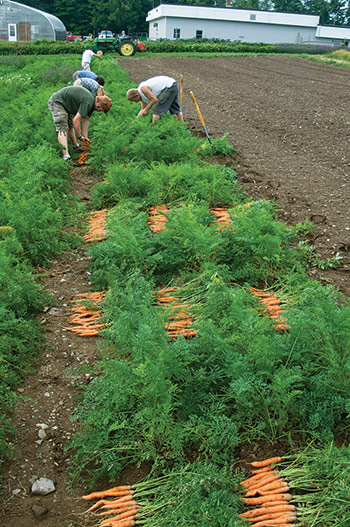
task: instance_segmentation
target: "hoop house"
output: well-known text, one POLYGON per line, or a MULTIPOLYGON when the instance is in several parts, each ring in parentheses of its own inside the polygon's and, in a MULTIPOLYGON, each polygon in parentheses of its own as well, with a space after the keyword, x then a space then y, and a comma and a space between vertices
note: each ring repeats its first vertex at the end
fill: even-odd
POLYGON ((54 40, 66 40, 66 29, 63 23, 55 16, 29 6, 25 5, 9 0, 0 0, 0 40, 5 41, 32 41, 41 39, 54 40))

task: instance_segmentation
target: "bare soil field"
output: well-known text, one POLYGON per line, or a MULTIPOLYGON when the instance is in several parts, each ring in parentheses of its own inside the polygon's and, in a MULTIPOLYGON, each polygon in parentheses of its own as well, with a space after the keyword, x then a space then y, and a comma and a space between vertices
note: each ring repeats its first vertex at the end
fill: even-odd
MULTIPOLYGON (((228 140, 238 152, 231 162, 249 198, 274 200, 280 206, 280 219, 292 225, 309 218, 316 226, 309 240, 324 259, 329 258, 340 252, 342 267, 337 270, 311 269, 310 275, 339 288, 346 296, 350 295, 349 273, 350 249, 349 185, 350 157, 348 150, 348 132, 350 120, 347 97, 350 86, 350 70, 291 57, 242 57, 216 58, 137 57, 116 59, 132 78, 131 87, 152 76, 163 74, 179 78, 184 75, 184 117, 196 134, 206 137, 188 91, 194 92, 210 135, 216 138, 229 132, 228 140)), ((82 527, 91 525, 84 513, 87 504, 78 498, 85 490, 77 487, 71 495, 67 491, 67 465, 69 454, 64 448, 77 425, 69 420, 79 392, 77 384, 90 382, 90 374, 73 370, 83 364, 95 361, 98 354, 98 339, 80 337, 65 330, 75 294, 89 291, 88 259, 84 248, 58 257, 50 270, 38 269, 39 279, 57 301, 57 308, 48 308, 40 317, 47 339, 45 350, 39 357, 37 368, 18 391, 24 399, 15 411, 13 423, 19 433, 12 441, 16 449, 16 458, 4 466, 3 494, 0 505, 0 524, 5 527, 82 527), (46 496, 34 496, 31 492, 31 482, 40 477, 51 478, 57 490, 46 496), (40 424, 47 425, 45 438, 41 441, 39 436, 40 424)), ((91 187, 98 181, 84 167, 72 170, 73 193, 88 205, 91 187)), ((129 466, 116 484, 133 483, 143 476, 147 466, 137 470, 129 466)), ((274 454, 271 445, 258 445, 260 455, 274 454)), ((76 225, 74 229, 83 232, 83 226, 76 225)))

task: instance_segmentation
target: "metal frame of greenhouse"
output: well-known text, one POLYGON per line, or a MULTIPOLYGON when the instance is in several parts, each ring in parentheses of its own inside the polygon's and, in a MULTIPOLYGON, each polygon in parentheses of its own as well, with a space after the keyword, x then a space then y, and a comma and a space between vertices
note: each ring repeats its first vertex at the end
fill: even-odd
POLYGON ((29 6, 15 2, 11 0, 0 0, 0 41, 27 41, 27 42, 44 39, 49 40, 66 40, 66 29, 62 21, 53 15, 29 6))

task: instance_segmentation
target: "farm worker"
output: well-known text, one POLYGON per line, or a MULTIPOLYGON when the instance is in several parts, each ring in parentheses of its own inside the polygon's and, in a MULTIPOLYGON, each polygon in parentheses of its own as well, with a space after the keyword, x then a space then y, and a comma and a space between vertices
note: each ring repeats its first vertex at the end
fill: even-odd
POLYGON ((178 97, 178 85, 175 79, 167 76, 156 76, 140 83, 138 87, 127 90, 127 96, 130 101, 137 102, 141 102, 141 109, 137 116, 137 117, 146 116, 152 107, 153 117, 152 122, 153 124, 160 119, 160 116, 170 111, 171 114, 176 116, 179 121, 183 121, 183 115, 180 108, 178 97))
POLYGON ((63 149, 63 159, 66 160, 70 159, 68 148, 67 135, 74 149, 78 149, 80 145, 77 139, 85 142, 89 142, 88 136, 89 120, 93 111, 103 112, 107 113, 110 109, 112 105, 111 99, 106 96, 98 96, 94 97, 91 92, 82 87, 76 86, 68 86, 52 94, 48 101, 48 107, 51 112, 58 136, 58 141, 63 149))
POLYGON ((84 78, 78 78, 78 79, 74 81, 74 86, 81 86, 88 90, 89 91, 95 96, 100 95, 104 95, 104 92, 102 86, 96 81, 92 79, 82 77, 84 78))
POLYGON ((85 70, 79 70, 73 73, 73 79, 74 81, 78 79, 79 78, 90 78, 96 81, 102 86, 104 85, 105 81, 103 77, 99 76, 97 76, 94 72, 85 70))
POLYGON ((101 56, 100 56, 97 54, 91 49, 86 49, 83 54, 82 57, 82 66, 83 70, 85 70, 90 71, 90 67, 92 58, 93 56, 98 57, 101 63, 101 56))

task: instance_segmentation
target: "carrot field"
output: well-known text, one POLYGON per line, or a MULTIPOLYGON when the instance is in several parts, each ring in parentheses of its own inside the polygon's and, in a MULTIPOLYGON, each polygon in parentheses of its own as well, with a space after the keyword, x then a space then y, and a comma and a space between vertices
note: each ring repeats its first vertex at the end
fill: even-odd
POLYGON ((308 222, 291 227, 278 219, 278 207, 269 200, 253 200, 240 186, 234 169, 235 151, 225 134, 210 141, 195 136, 186 125, 168 116, 152 127, 150 119, 136 120, 136 108, 125 96, 131 80, 112 58, 103 58, 103 75, 114 105, 108 115, 92 115, 89 135, 92 142, 81 167, 68 167, 60 157, 47 100, 54 91, 72 82, 77 57, 0 57, 0 82, 2 90, 2 148, 0 154, 0 387, 0 444, 5 471, 19 458, 14 437, 24 431, 17 430, 12 419, 14 409, 23 404, 18 389, 36 369, 41 355, 47 353, 45 327, 37 322, 46 305, 55 305, 40 281, 60 254, 80 251, 88 257, 88 292, 70 292, 73 299, 60 323, 66 334, 74 334, 76 347, 94 341, 98 350, 97 360, 85 362, 73 372, 67 367, 67 376, 88 375, 89 381, 80 384, 69 414, 78 427, 63 445, 68 458, 64 470, 66 501, 77 497, 81 513, 69 525, 172 527, 176 525, 232 527, 247 526, 348 527, 350 519, 349 435, 350 395, 350 302, 333 287, 308 278, 308 254, 300 240, 308 222), (78 174, 91 181, 89 201, 81 200, 71 192, 78 174), (134 476, 126 481, 131 466, 134 476))

